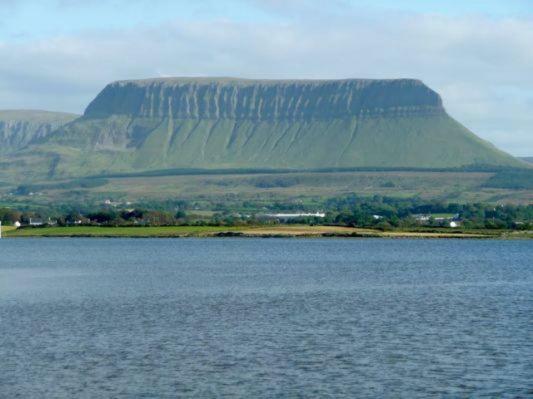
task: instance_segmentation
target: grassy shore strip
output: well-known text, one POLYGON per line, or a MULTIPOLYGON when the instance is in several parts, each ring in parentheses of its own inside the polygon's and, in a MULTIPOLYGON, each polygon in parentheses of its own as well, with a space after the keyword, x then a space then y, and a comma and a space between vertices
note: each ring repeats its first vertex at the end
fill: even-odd
POLYGON ((426 232, 393 231, 387 232, 371 229, 334 226, 276 226, 274 227, 268 227, 252 228, 242 231, 243 235, 251 237, 381 237, 392 238, 399 237, 422 238, 485 238, 490 236, 482 234, 462 233, 426 232))
POLYGON ((109 227, 87 226, 30 228, 17 229, 4 227, 4 237, 140 237, 206 237, 229 236, 254 237, 366 237, 407 238, 533 238, 533 232, 483 231, 479 232, 435 231, 382 231, 370 229, 335 226, 279 225, 281 226, 175 226, 151 227, 109 227))
POLYGON ((176 237, 199 236, 208 236, 223 232, 232 232, 240 229, 237 227, 215 226, 172 226, 150 227, 110 227, 88 226, 74 226, 70 227, 56 227, 26 228, 9 231, 5 233, 5 237, 176 237))
POLYGON ((11 231, 16 230, 16 227, 12 226, 8 226, 2 225, 1 227, 2 235, 7 235, 7 233, 11 231))

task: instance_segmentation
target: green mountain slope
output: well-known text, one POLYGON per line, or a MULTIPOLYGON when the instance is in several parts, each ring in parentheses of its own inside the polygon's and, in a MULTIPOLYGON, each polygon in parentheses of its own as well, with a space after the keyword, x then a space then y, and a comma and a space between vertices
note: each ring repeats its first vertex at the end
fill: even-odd
POLYGON ((78 115, 65 113, 31 110, 0 110, 0 153, 11 153, 28 145, 34 143, 47 137, 53 131, 78 117, 78 115))
POLYGON ((333 80, 299 81, 251 80, 223 78, 174 78, 116 82, 107 86, 89 105, 82 117, 62 127, 19 155, 23 159, 38 153, 45 154, 42 170, 50 176, 76 176, 173 168, 293 168, 304 169, 332 167, 388 167, 447 168, 476 165, 521 166, 521 162, 479 138, 446 114, 439 95, 417 80, 333 80))

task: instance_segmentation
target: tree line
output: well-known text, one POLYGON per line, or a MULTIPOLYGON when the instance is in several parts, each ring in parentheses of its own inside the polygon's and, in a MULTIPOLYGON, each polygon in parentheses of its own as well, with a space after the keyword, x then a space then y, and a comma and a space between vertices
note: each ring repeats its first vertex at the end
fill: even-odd
POLYGON ((358 227, 369 227, 381 229, 410 228, 419 226, 440 227, 449 226, 449 221, 454 220, 456 224, 469 229, 516 229, 527 230, 533 227, 533 204, 526 205, 471 203, 457 203, 435 200, 431 201, 418 198, 372 197, 362 197, 354 194, 305 203, 295 200, 256 203, 248 201, 219 202, 211 204, 212 212, 198 214, 189 202, 179 201, 157 208, 154 203, 152 208, 136 206, 132 209, 118 209, 112 206, 82 210, 19 210, 5 207, 0 209, 0 219, 4 225, 19 223, 27 226, 31 219, 62 226, 79 225, 122 226, 126 225, 153 226, 176 225, 233 225, 286 223, 329 224, 358 227), (325 218, 310 217, 279 220, 263 217, 266 213, 315 212, 319 210, 327 213, 325 218))

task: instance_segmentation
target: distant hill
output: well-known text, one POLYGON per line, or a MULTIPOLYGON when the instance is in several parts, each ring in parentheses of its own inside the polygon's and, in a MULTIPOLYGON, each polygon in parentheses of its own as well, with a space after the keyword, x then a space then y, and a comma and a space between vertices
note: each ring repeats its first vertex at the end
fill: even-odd
POLYGON ((43 167, 34 166, 32 170, 46 170, 47 176, 76 176, 182 168, 222 169, 227 168, 295 168, 299 169, 368 167, 401 168, 450 168, 481 165, 500 166, 522 166, 521 162, 476 136, 448 115, 444 109, 439 95, 419 81, 408 79, 386 80, 250 80, 226 78, 172 78, 114 82, 110 84, 90 103, 82 117, 61 127, 24 151, 17 153, 19 163, 38 165, 36 154, 46 154, 42 161, 43 167))
POLYGON ((11 153, 48 136, 53 131, 78 117, 78 115, 64 113, 34 110, 0 110, 0 153, 11 153))
POLYGON ((526 169, 507 170, 503 170, 493 175, 488 181, 484 183, 484 187, 502 188, 520 190, 533 190, 533 168, 524 168, 526 169))
POLYGON ((531 164, 533 164, 533 157, 519 157, 520 160, 521 158, 521 160, 531 164))

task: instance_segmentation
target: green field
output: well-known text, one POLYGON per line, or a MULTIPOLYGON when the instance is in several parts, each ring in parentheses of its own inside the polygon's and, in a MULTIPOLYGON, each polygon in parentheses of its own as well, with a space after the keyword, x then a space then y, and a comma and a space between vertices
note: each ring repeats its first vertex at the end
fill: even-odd
POLYGON ((3 236, 8 235, 8 233, 14 231, 16 228, 13 226, 8 226, 2 225, 1 227, 1 231, 3 236))
POLYGON ((172 226, 150 227, 110 227, 88 226, 74 226, 72 227, 56 227, 26 228, 7 231, 5 237, 36 237, 40 236, 44 237, 48 236, 59 237, 72 237, 76 236, 83 237, 170 237, 199 236, 238 230, 234 227, 204 226, 172 226))
POLYGON ((495 172, 409 171, 354 171, 350 172, 321 172, 225 174, 216 174, 114 177, 80 180, 67 180, 50 183, 36 183, 24 186, 8 185, 0 187, 0 203, 16 207, 26 205, 50 207, 65 204, 86 204, 93 207, 101 206, 108 199, 123 205, 129 202, 135 204, 153 201, 180 200, 200 202, 200 210, 212 210, 212 203, 229 203, 236 200, 269 204, 275 201, 307 203, 352 193, 363 196, 419 197, 423 199, 459 202, 478 202, 524 204, 533 203, 533 190, 489 186, 488 182, 495 176, 495 172))
POLYGON ((109 227, 87 226, 65 227, 52 227, 11 229, 5 233, 5 237, 129 237, 133 238, 152 237, 156 238, 175 237, 207 237, 228 235, 250 237, 372 237, 395 238, 533 238, 533 232, 515 232, 499 230, 476 230, 466 231, 443 229, 416 229, 409 231, 398 230, 385 232, 372 229, 335 226, 281 225, 274 226, 175 226, 153 227, 109 227))

